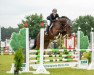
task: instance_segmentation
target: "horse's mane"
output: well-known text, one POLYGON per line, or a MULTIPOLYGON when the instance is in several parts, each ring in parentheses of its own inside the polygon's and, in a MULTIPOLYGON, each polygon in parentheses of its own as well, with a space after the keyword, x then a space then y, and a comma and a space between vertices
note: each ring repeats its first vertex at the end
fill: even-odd
POLYGON ((69 20, 71 20, 66 16, 61 16, 61 18, 65 18, 69 20))
POLYGON ((72 21, 66 16, 61 16, 61 18, 66 18, 67 19, 70 26, 72 26, 72 21))

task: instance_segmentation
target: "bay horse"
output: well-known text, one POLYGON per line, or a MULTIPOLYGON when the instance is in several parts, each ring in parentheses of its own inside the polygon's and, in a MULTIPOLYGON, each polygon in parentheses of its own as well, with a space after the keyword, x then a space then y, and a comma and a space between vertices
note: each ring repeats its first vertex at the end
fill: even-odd
MULTIPOLYGON (((69 37, 70 35, 71 37, 72 29, 71 24, 71 20, 65 16, 64 16, 60 18, 59 19, 54 21, 52 24, 52 28, 49 29, 48 35, 45 35, 45 31, 44 34, 44 49, 48 49, 47 48, 50 42, 50 40, 54 40, 54 37, 58 35, 59 33, 62 34, 62 37, 66 35, 67 33, 69 37)), ((33 49, 37 49, 37 51, 40 47, 40 34, 38 34, 35 40, 34 45, 32 48, 33 49)))

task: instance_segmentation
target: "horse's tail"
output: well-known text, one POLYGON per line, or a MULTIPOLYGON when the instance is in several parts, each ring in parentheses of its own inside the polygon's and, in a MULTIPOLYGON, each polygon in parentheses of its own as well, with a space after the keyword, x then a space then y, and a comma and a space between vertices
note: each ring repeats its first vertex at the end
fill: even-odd
POLYGON ((30 49, 35 49, 36 47, 36 38, 34 41, 34 44, 32 48, 30 49))

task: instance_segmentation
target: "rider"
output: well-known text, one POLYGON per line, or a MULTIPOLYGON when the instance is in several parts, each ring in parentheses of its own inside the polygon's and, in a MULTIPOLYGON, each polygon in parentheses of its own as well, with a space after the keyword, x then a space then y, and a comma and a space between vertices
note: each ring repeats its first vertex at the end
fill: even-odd
POLYGON ((50 16, 46 17, 48 18, 46 19, 50 21, 50 25, 49 23, 46 29, 46 35, 48 35, 49 29, 51 27, 53 26, 51 26, 53 21, 57 20, 59 17, 59 15, 57 13, 57 9, 53 9, 51 14, 50 15, 50 16))

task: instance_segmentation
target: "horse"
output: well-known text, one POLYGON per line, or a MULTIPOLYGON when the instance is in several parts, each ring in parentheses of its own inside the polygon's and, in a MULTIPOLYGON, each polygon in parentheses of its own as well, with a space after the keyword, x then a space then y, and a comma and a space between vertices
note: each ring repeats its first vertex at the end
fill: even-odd
MULTIPOLYGON (((57 20, 55 20, 52 24, 52 28, 49 29, 48 35, 45 35, 45 31, 44 34, 44 49, 47 49, 50 42, 50 40, 54 40, 54 37, 58 35, 59 33, 62 34, 62 37, 66 35, 67 33, 70 38, 72 31, 71 23, 72 24, 70 19, 65 16, 64 16, 62 17, 57 20)), ((35 45, 31 48, 33 49, 37 49, 37 51, 40 47, 40 33, 39 33, 36 38, 34 44, 35 45)))

